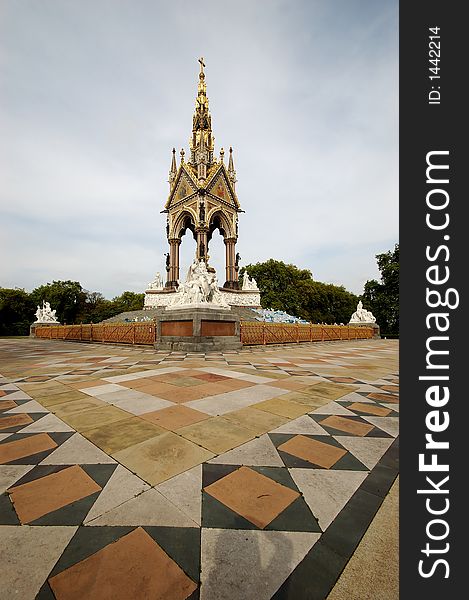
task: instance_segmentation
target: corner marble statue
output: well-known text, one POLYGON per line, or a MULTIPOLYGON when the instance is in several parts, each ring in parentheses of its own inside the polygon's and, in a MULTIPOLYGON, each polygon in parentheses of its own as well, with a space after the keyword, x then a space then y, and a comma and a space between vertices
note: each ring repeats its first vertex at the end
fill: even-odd
POLYGON ((376 319, 372 313, 363 308, 363 304, 360 300, 355 311, 352 315, 350 319, 350 324, 357 323, 376 323, 376 319))
POLYGON ((159 272, 157 272, 153 281, 148 284, 148 289, 153 290, 158 290, 163 289, 163 281, 159 272))
POLYGON ((243 277, 242 290, 245 291, 259 291, 256 280, 254 278, 250 278, 248 274, 246 272, 243 277))
POLYGON ((230 308, 219 290, 215 271, 208 270, 205 261, 194 259, 187 273, 186 281, 180 285, 169 305, 172 308, 181 307, 191 305, 204 305, 205 307, 230 308))
POLYGON ((43 301, 42 309, 38 304, 36 314, 35 312, 36 319, 35 323, 59 323, 56 317, 56 310, 52 310, 49 302, 43 301))

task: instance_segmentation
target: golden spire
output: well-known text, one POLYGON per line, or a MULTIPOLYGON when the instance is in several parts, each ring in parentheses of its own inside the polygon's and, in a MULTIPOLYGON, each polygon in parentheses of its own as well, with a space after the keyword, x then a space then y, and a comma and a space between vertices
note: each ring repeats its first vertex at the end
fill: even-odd
POLYGON ((176 152, 175 148, 173 148, 172 153, 172 157, 171 166, 169 174, 169 179, 170 187, 171 189, 173 185, 177 174, 176 158, 175 156, 176 152))
POLYGON ((198 59, 200 66, 198 89, 195 110, 193 118, 193 126, 192 135, 190 141, 191 159, 191 163, 196 164, 202 162, 209 166, 213 161, 214 139, 212 135, 211 122, 211 117, 209 111, 209 102, 206 93, 206 88, 204 68, 205 64, 203 58, 198 59))
POLYGON ((229 177, 234 187, 234 186, 236 182, 236 172, 234 167, 233 156, 233 151, 231 146, 229 149, 229 154, 228 173, 229 177))

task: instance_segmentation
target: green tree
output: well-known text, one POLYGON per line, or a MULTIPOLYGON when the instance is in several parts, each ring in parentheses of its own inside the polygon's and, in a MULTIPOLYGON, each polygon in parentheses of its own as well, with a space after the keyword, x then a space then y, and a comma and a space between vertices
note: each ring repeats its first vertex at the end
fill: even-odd
POLYGON ((14 288, 16 289, 0 288, 0 335, 29 335, 29 327, 34 320, 35 306, 34 302, 28 293, 24 289, 14 288))
POLYGON ((119 313, 120 311, 113 302, 107 299, 99 292, 86 292, 86 299, 83 308, 83 313, 79 315, 79 321, 85 323, 98 323, 119 313))
POLYGON ((300 291, 302 299, 302 311, 298 315, 314 323, 325 323, 330 324, 339 323, 348 324, 351 314, 354 312, 358 299, 356 295, 348 291, 342 286, 338 286, 331 284, 313 281, 307 281, 300 285, 300 291))
POLYGON ((261 303, 262 307, 276 310, 284 310, 293 316, 298 316, 302 306, 301 294, 299 288, 299 283, 305 281, 312 281, 312 275, 310 271, 306 269, 302 270, 291 264, 285 264, 284 262, 271 259, 265 262, 246 266, 241 269, 240 274, 248 273, 250 277, 254 277, 261 293, 261 303))
POLYGON ((246 272, 256 280, 261 293, 261 307, 277 310, 283 310, 292 315, 301 317, 311 322, 338 323, 348 323, 359 298, 341 286, 314 281, 310 270, 300 269, 294 265, 271 259, 265 262, 248 265, 240 271, 240 276, 246 272))
POLYGON ((36 305, 42 305, 42 301, 48 301, 52 309, 56 310, 57 319, 62 323, 72 324, 77 322, 79 315, 83 314, 87 295, 79 282, 67 280, 68 281, 54 281, 38 287, 31 292, 31 297, 36 305))
POLYGON ((112 302, 114 306, 117 311, 115 314, 117 314, 121 312, 139 310, 143 309, 145 293, 136 293, 129 291, 125 291, 119 296, 113 298, 112 302))
POLYGON ((365 283, 364 292, 362 299, 366 309, 371 311, 374 315, 381 330, 381 335, 386 335, 399 336, 399 246, 397 243, 392 251, 376 255, 377 262, 381 277, 381 281, 374 280, 370 280, 365 283))

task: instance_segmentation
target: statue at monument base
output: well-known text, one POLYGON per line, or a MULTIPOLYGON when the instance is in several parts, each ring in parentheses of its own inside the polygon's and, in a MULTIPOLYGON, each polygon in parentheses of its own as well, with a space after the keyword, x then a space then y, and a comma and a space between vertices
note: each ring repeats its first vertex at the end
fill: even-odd
POLYGON ((208 270, 205 261, 194 259, 193 263, 190 265, 185 282, 181 284, 166 308, 177 309, 184 307, 202 306, 203 308, 230 309, 230 307, 222 295, 219 289, 215 271, 212 269, 208 270))
POLYGON ((376 319, 372 313, 363 308, 363 304, 361 300, 360 300, 357 306, 356 310, 352 315, 350 319, 350 324, 376 323, 376 319))
POLYGON ((30 336, 35 337, 35 331, 37 326, 46 327, 60 324, 56 317, 56 310, 52 310, 49 302, 42 301, 42 309, 38 304, 35 315, 37 320, 31 324, 30 329, 30 336))
POLYGON ((259 292, 259 287, 258 289, 257 283, 255 279, 250 277, 246 272, 243 277, 242 290, 245 291, 255 291, 259 292))
POLYGON ((38 304, 37 309, 35 314, 36 318, 35 324, 49 324, 51 323, 56 324, 60 324, 56 317, 56 310, 52 310, 49 302, 43 301, 42 309, 38 304))

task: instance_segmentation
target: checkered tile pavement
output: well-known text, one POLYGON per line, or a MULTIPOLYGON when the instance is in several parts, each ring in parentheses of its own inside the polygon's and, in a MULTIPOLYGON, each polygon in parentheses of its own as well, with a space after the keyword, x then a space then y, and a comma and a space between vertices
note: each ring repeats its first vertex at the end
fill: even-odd
POLYGON ((144 348, 25 339, 0 340, 0 549, 3 582, 11 598, 139 598, 217 599, 326 598, 397 476, 399 399, 397 341, 373 340, 251 348, 225 353, 163 353, 144 348), (317 576, 325 550, 341 555, 341 563, 317 576))

